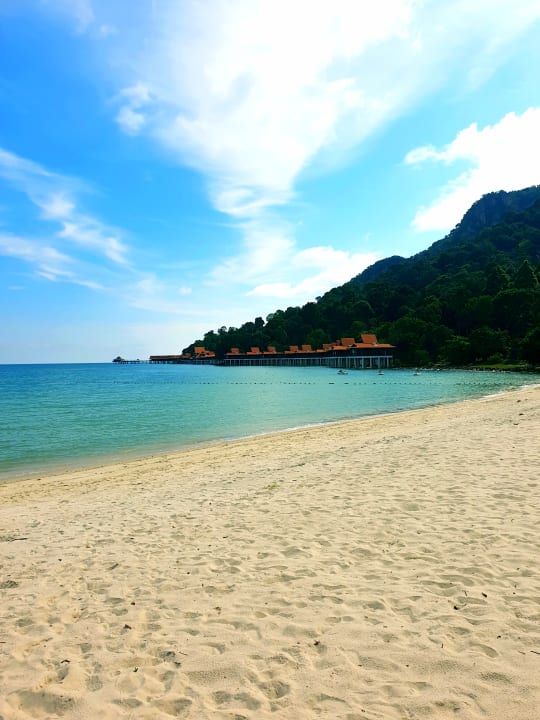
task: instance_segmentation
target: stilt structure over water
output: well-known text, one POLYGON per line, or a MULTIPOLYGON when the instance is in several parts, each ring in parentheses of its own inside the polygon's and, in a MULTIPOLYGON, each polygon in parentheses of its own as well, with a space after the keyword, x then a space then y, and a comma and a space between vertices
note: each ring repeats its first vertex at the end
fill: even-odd
POLYGON ((158 356, 150 356, 150 363, 195 364, 210 364, 224 366, 279 366, 294 367, 323 366, 341 369, 386 369, 392 367, 394 346, 386 343, 379 343, 375 335, 365 334, 358 343, 354 338, 342 338, 335 343, 325 344, 322 348, 313 350, 310 345, 292 346, 283 352, 278 352, 274 346, 270 346, 263 352, 257 347, 251 347, 249 351, 243 352, 238 348, 232 348, 223 359, 203 347, 197 346, 193 354, 158 356))
POLYGON ((132 359, 126 359, 119 356, 112 361, 113 363, 122 364, 146 364, 150 362, 150 360, 132 359))

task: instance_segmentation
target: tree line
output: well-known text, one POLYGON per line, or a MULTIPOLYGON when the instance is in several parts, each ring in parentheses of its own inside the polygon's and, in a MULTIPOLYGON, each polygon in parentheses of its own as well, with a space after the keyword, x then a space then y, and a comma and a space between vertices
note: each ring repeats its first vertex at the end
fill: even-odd
POLYGON ((396 346, 395 359, 403 365, 459 365, 507 363, 540 365, 540 186, 511 193, 491 193, 473 205, 461 222, 450 234, 424 251, 408 259, 396 256, 379 262, 348 282, 331 290, 315 301, 271 313, 265 319, 258 317, 238 327, 223 327, 209 332, 183 350, 190 353, 195 345, 203 345, 221 358, 234 346, 245 352, 252 346, 263 348, 273 344, 280 352, 292 345, 310 344, 314 349, 342 337, 358 337, 363 333, 376 333, 381 342, 388 342, 396 346))

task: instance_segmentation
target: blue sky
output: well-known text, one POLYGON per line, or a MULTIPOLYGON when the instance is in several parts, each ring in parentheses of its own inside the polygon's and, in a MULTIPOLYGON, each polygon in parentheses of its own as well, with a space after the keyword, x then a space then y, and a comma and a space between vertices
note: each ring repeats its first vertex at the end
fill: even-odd
POLYGON ((0 362, 107 362, 119 353, 130 358, 177 352, 208 330, 238 325, 283 307, 302 304, 353 277, 382 256, 415 254, 452 229, 469 206, 485 192, 540 184, 540 0, 369 0, 137 0, 0 0, 0 305, 2 312, 0 362))

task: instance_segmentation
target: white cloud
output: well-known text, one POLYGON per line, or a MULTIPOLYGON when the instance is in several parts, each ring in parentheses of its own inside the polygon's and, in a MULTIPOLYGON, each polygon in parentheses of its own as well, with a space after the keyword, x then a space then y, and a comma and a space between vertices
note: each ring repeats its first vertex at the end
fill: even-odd
POLYGON ((470 206, 484 194, 492 191, 503 190, 509 191, 540 183, 540 108, 530 108, 522 114, 509 113, 496 124, 479 129, 475 122, 460 132, 451 143, 439 150, 430 146, 416 148, 407 154, 405 162, 412 165, 431 161, 448 165, 460 161, 467 162, 472 166, 447 183, 439 192, 437 199, 428 207, 419 208, 412 225, 419 231, 438 230, 445 231, 454 227, 470 206))
POLYGON ((60 224, 56 237, 76 245, 121 265, 127 265, 128 248, 121 238, 119 231, 106 225, 98 219, 80 211, 77 206, 76 194, 85 189, 80 181, 51 172, 37 163, 21 157, 0 148, 0 178, 4 178, 9 184, 25 194, 40 211, 42 219, 60 224))
POLYGON ((70 271, 47 265, 42 265, 37 271, 37 275, 54 282, 61 280, 67 280, 71 281, 74 277, 74 273, 70 271))
POLYGON ((58 232, 58 237, 69 240, 74 243, 84 248, 97 251, 114 262, 123 265, 127 264, 126 254, 127 248, 115 235, 111 235, 105 226, 101 223, 92 218, 80 214, 73 217, 74 221, 63 222, 62 230, 58 232))
MULTIPOLYGON (((478 79, 488 77, 505 55, 505 48, 540 17, 538 0, 517 0, 509 7, 507 0, 458 0, 444 5, 437 0, 383 0, 367 5, 356 0, 305 0, 265 2, 261 0, 209 0, 205 2, 164 0, 153 7, 141 46, 132 49, 132 84, 121 93, 132 112, 145 105, 147 131, 178 154, 180 160, 207 174, 216 207, 232 214, 253 217, 253 207, 281 202, 292 192, 297 178, 323 150, 343 151, 354 146, 404 110, 426 92, 445 82, 455 68, 478 79)), ((143 121, 129 115, 122 121, 126 132, 140 131, 143 121)))
MULTIPOLYGON (((260 287, 298 288, 302 281, 289 279, 284 271, 296 251, 294 229, 284 229, 278 212, 299 195, 299 183, 306 174, 348 162, 354 149, 431 92, 453 81, 461 88, 475 89, 505 61, 510 48, 540 17, 539 0, 476 0, 455 0, 449 4, 434 0, 380 0, 376 3, 363 3, 356 0, 272 0, 209 0, 205 2, 164 0, 153 4, 142 35, 122 50, 126 61, 117 122, 130 135, 147 133, 179 160, 206 175, 210 200, 216 209, 234 219, 243 237, 242 249, 213 268, 208 281, 226 283, 249 281, 260 287)), ((295 267, 300 277, 307 268, 295 267)))
POLYGON ((118 123, 127 134, 135 135, 140 132, 145 123, 145 118, 143 114, 127 106, 121 108, 116 117, 118 123))
MULTIPOLYGON (((387 101, 375 98, 364 87, 365 76, 373 71, 367 57, 357 64, 371 49, 391 41, 401 44, 406 35, 411 15, 409 0, 384 0, 370 6, 369 13, 355 0, 340 0, 332 5, 320 0, 275 0, 271 3, 242 0, 232 3, 217 0, 205 3, 188 2, 163 2, 153 10, 154 29, 135 63, 139 73, 136 83, 123 91, 131 111, 147 104, 149 132, 178 154, 179 159, 206 173, 211 181, 213 201, 220 210, 252 218, 254 208, 287 198, 298 175, 324 146, 342 142, 339 132, 342 123, 352 121, 359 136, 386 112, 387 101), (130 90, 141 86, 147 89, 145 97, 134 97, 130 90)), ((129 115, 125 130, 132 131, 129 115)))
POLYGON ((62 219, 70 217, 75 208, 74 203, 61 193, 54 193, 39 203, 45 219, 62 219))
MULTIPOLYGON (((46 279, 52 282, 67 282, 97 290, 105 289, 101 284, 94 281, 83 278, 73 269, 77 262, 73 258, 44 243, 34 239, 24 238, 16 235, 0 234, 0 255, 12 257, 22 260, 35 266, 35 274, 39 277, 46 279)), ((17 287, 13 289, 23 289, 17 287)))
MULTIPOLYGON (((54 282, 64 282, 115 295, 130 306, 151 312, 195 317, 209 314, 197 306, 197 300, 187 305, 185 299, 191 292, 191 288, 178 285, 178 280, 165 282, 151 272, 137 270, 128 260, 128 250, 121 231, 106 224, 97 218, 80 210, 77 195, 87 189, 80 181, 51 172, 37 163, 18 156, 0 148, 0 178, 25 195, 37 211, 40 224, 40 237, 23 237, 14 233, 0 233, 0 255, 13 257, 32 265, 35 276, 54 282), (111 262, 103 266, 103 258, 111 262)), ((141 97, 143 91, 137 90, 133 96, 141 97)))
POLYGON ((5 234, 0 234, 0 253, 6 256, 14 257, 25 261, 34 263, 41 267, 47 267, 49 263, 68 264, 72 262, 70 257, 47 245, 15 235, 5 234))
POLYGON ((241 226, 244 240, 242 250, 239 254, 223 261, 213 268, 209 274, 207 282, 211 284, 228 284, 232 283, 249 284, 262 281, 289 266, 294 250, 294 242, 292 238, 292 227, 288 224, 273 217, 262 216, 254 220, 244 222, 241 226))
POLYGON ((243 251, 238 255, 228 259, 213 269, 209 276, 211 284, 228 285, 232 283, 248 286, 246 296, 273 298, 295 298, 299 303, 311 300, 335 286, 347 281, 380 258, 376 253, 352 253, 324 245, 298 250, 293 239, 294 227, 282 221, 262 217, 243 225, 244 239, 243 251))
POLYGON ((38 164, 32 161, 21 157, 0 147, 0 176, 7 180, 15 186, 19 188, 27 187, 31 180, 37 192, 48 183, 53 181, 58 177, 46 170, 38 164))
POLYGON ((0 177, 6 181, 17 190, 27 195, 34 204, 40 208, 45 216, 51 219, 59 217, 59 213, 64 213, 74 208, 73 196, 85 189, 83 183, 73 178, 52 172, 37 163, 0 148, 0 177))
POLYGON ((53 13, 69 17, 75 24, 75 28, 76 32, 81 33, 87 30, 91 26, 95 19, 92 4, 90 0, 40 0, 40 3, 44 9, 48 10, 53 13))
POLYGON ((306 249, 293 255, 291 259, 291 267, 304 270, 311 269, 316 269, 320 271, 297 282, 278 282, 264 283, 255 287, 246 294, 249 296, 284 298, 294 298, 299 302, 304 302, 310 300, 334 287, 347 281, 378 260, 380 256, 374 253, 350 253, 335 249, 329 246, 320 246, 306 249))
POLYGON ((147 119, 139 109, 150 102, 151 98, 150 92, 147 86, 140 82, 133 86, 125 88, 121 91, 120 96, 121 101, 125 103, 120 109, 116 117, 116 121, 124 132, 131 135, 139 134, 147 119))
POLYGON ((123 89, 121 92, 121 97, 125 98, 129 102, 135 107, 139 107, 149 102, 151 98, 151 95, 148 87, 140 81, 134 85, 123 89))
POLYGON ((98 35, 103 38, 106 38, 112 35, 116 35, 118 31, 116 27, 112 25, 106 24, 102 24, 98 30, 98 35))
POLYGON ((258 188, 242 187, 238 186, 232 187, 225 181, 211 182, 210 193, 214 207, 221 212, 239 220, 256 218, 272 208, 288 204, 293 198, 293 190, 276 190, 272 192, 258 188))

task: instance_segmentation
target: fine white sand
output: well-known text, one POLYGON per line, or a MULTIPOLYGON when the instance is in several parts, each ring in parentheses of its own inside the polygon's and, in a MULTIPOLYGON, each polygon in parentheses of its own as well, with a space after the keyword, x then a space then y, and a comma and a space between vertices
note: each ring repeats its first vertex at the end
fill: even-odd
POLYGON ((432 718, 534 720, 540 716, 540 388, 529 388, 492 398, 258 438, 0 486, 0 718, 133 719, 216 718, 232 720, 338 718, 353 720, 432 718))

